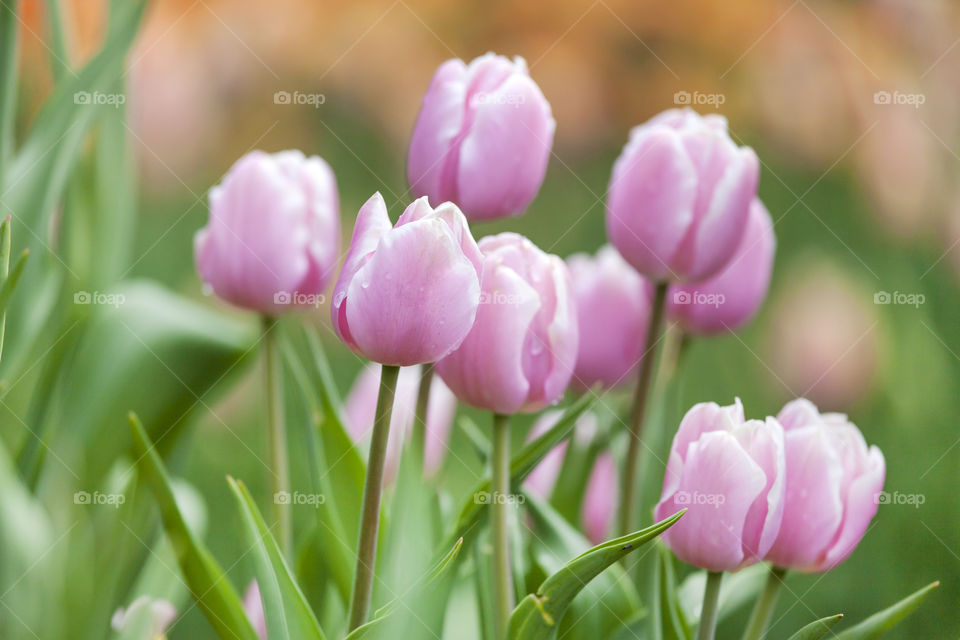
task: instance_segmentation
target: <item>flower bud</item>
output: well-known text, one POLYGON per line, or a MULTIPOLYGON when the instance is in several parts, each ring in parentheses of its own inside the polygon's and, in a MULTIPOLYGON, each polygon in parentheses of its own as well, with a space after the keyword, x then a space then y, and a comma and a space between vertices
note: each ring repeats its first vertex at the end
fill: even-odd
POLYGON ((480 304, 474 325, 460 347, 436 363, 436 370, 459 399, 473 406, 503 414, 535 411, 559 401, 571 379, 577 351, 578 332, 569 271, 561 258, 545 253, 524 237, 513 233, 503 233, 481 239, 479 246, 483 254, 480 304))
POLYGON ((415 194, 429 196, 434 202, 451 201, 459 205, 471 221, 491 219, 522 214, 542 184, 552 145, 555 124, 549 104, 530 76, 523 58, 510 59, 490 53, 472 61, 469 65, 458 59, 449 60, 439 67, 425 95, 410 144, 408 162, 408 180, 415 194))
POLYGON ((783 520, 778 536, 765 559, 781 567, 804 571, 817 572, 829 570, 845 560, 859 543, 878 508, 878 500, 885 478, 885 461, 882 453, 875 445, 868 448, 859 429, 842 414, 819 412, 815 405, 804 399, 797 399, 787 404, 777 417, 785 430, 786 476, 783 520))
POLYGON ((737 400, 733 406, 721 407, 714 403, 697 404, 687 412, 673 440, 661 497, 655 511, 657 521, 686 508, 686 514, 661 537, 682 561, 712 571, 735 571, 758 561, 766 555, 778 534, 783 514, 785 462, 783 429, 776 419, 745 421, 742 404, 737 400))
POLYGON ((217 296, 237 306, 267 314, 281 314, 299 306, 318 305, 323 291, 332 278, 338 257, 340 228, 337 187, 332 170, 320 157, 305 157, 300 151, 292 150, 273 154, 255 151, 240 158, 227 173, 222 182, 210 190, 210 219, 207 226, 198 231, 194 239, 195 260, 200 276, 217 296))
POLYGON ((479 272, 481 256, 463 215, 453 203, 444 203, 433 210, 424 196, 408 206, 395 225, 391 226, 383 198, 378 192, 364 204, 358 215, 349 252, 335 287, 331 311, 334 328, 341 339, 355 352, 382 364, 403 366, 434 362, 454 350, 469 332, 475 318, 480 295, 479 272))
POLYGON ((632 266, 655 282, 670 281, 698 282, 716 274, 730 259, 740 242, 746 225, 749 206, 756 194, 759 171, 758 159, 751 148, 737 146, 728 135, 726 119, 718 115, 700 116, 689 108, 669 110, 632 130, 628 142, 613 168, 607 204, 607 232, 611 242, 632 266))

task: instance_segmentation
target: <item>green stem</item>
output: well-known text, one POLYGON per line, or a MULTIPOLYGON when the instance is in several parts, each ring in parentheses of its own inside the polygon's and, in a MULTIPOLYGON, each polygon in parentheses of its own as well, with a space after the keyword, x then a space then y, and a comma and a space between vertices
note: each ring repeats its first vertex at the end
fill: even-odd
POLYGON ((349 619, 349 632, 366 623, 370 607, 372 594, 383 480, 392 407, 394 403, 399 367, 384 365, 382 369, 375 421, 371 438, 362 503, 362 511, 349 619))
POLYGON ((620 508, 619 512, 621 517, 620 530, 622 535, 627 535, 633 531, 638 505, 637 479, 642 442, 643 425, 649 391, 653 379, 656 351, 663 329, 667 288, 667 283, 659 283, 656 288, 634 399, 629 426, 629 442, 622 480, 620 508))
POLYGON ((496 616, 496 638, 505 638, 510 615, 513 608, 513 591, 509 552, 508 515, 510 487, 510 446, 509 416, 494 413, 493 426, 492 479, 490 500, 492 515, 493 558, 496 616))
POLYGON ((290 484, 283 400, 283 390, 280 357, 277 341, 277 320, 266 315, 263 320, 265 359, 265 376, 267 407, 269 448, 269 457, 273 494, 273 508, 274 518, 277 525, 277 540, 284 557, 289 560, 291 556, 292 541, 290 501, 279 499, 279 494, 289 494, 290 484))
POLYGON ((430 392, 435 367, 430 363, 423 365, 422 376, 419 382, 414 421, 412 446, 421 470, 426 459, 426 426, 428 413, 430 392))
POLYGON ((776 567, 771 567, 763 591, 756 602, 742 640, 758 640, 764 636, 775 608, 775 604, 787 570, 776 567))
POLYGON ((699 626, 698 627, 697 640, 713 640, 716 626, 720 589, 723 572, 707 572, 707 577, 699 626))

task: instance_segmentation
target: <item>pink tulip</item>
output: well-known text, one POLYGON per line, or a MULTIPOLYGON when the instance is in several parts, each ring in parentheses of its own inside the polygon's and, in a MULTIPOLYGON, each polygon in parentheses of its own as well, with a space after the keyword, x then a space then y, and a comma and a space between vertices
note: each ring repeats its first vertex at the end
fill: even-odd
MULTIPOLYGON (((404 443, 411 435, 414 424, 417 398, 422 373, 419 367, 405 367, 400 370, 391 416, 390 429, 385 467, 385 476, 390 479, 395 478, 404 443)), ((425 463, 424 473, 428 476, 434 475, 441 468, 448 449, 449 436, 456 410, 456 399, 439 377, 433 376, 431 385, 425 426, 426 438, 425 463)), ((344 406, 346 426, 350 435, 356 443, 362 441, 373 429, 380 381, 381 366, 370 363, 360 374, 351 389, 344 406)))
POLYGON ((403 366, 433 362, 453 351, 464 339, 473 324, 480 298, 479 271, 482 258, 462 213, 450 202, 432 209, 425 196, 407 207, 395 226, 391 226, 383 198, 377 193, 363 205, 358 215, 349 252, 335 287, 332 308, 333 325, 340 338, 354 351, 378 363, 403 366))
POLYGON ((662 113, 631 131, 630 139, 613 168, 607 204, 607 232, 611 242, 630 264, 653 281, 701 281, 719 272, 730 259, 740 242, 746 225, 749 206, 756 194, 759 171, 758 159, 750 147, 738 147, 728 135, 726 119, 718 115, 701 116, 690 109, 674 109, 662 113))
POLYGON ((755 314, 766 296, 773 266, 776 241, 770 214, 759 199, 755 199, 751 206, 746 228, 737 251, 723 270, 706 281, 695 284, 678 284, 671 286, 668 298, 668 313, 671 318, 679 322, 686 332, 698 334, 710 334, 737 329, 748 322, 755 314))
POLYGON ((581 525, 591 543, 597 545, 609 538, 614 522, 618 507, 619 491, 618 470, 613 455, 607 450, 598 455, 588 481, 581 509, 581 525))
POLYGON ((765 559, 778 566, 809 572, 827 571, 846 559, 859 543, 878 508, 878 500, 885 478, 885 462, 882 452, 875 446, 867 447, 860 431, 842 414, 819 412, 815 405, 803 398, 787 403, 778 416, 785 431, 786 475, 783 522, 779 534, 765 559))
POLYGON ((472 61, 469 65, 458 59, 448 60, 439 67, 425 95, 411 141, 408 160, 408 181, 417 195, 427 195, 435 202, 450 201, 457 203, 472 221, 522 214, 542 184, 551 149, 555 125, 548 102, 529 75, 523 58, 510 59, 490 53, 472 61))
POLYGON ((243 595, 243 610, 258 636, 262 640, 267 640, 267 630, 266 623, 259 586, 256 579, 252 579, 243 595))
POLYGON ((292 150, 273 154, 255 151, 240 158, 228 172, 221 183, 210 190, 210 220, 206 227, 197 232, 194 241, 195 260, 200 276, 218 297, 238 306, 268 314, 281 314, 299 306, 319 306, 323 299, 322 292, 332 278, 338 257, 340 228, 337 187, 332 170, 321 158, 314 156, 307 158, 300 151, 292 150))
POLYGON ((745 421, 742 404, 738 399, 734 405, 721 407, 714 403, 701 403, 691 408, 684 417, 673 442, 667 467, 661 499, 656 508, 656 519, 661 520, 686 507, 688 513, 663 535, 665 542, 682 561, 712 571, 733 571, 756 562, 765 556, 777 536, 783 515, 785 472, 784 436, 782 426, 773 418, 745 421))
POLYGON ((566 260, 572 276, 574 294, 576 301, 580 339, 573 383, 579 390, 586 390, 598 382, 607 387, 614 387, 634 379, 634 374, 643 356, 644 343, 650 317, 653 288, 647 280, 628 265, 614 248, 608 245, 600 249, 594 258, 582 253, 573 255, 566 260))
POLYGON ((559 400, 569 383, 575 362, 578 339, 576 313, 571 295, 571 281, 568 269, 560 258, 545 253, 524 237, 512 232, 482 238, 479 246, 483 254, 481 303, 473 327, 459 348, 437 362, 436 370, 459 399, 471 405, 502 414, 536 411, 559 400))
POLYGON ((146 595, 138 596, 127 608, 121 607, 116 609, 111 619, 111 628, 118 633, 135 631, 145 634, 150 638, 158 638, 163 637, 168 628, 173 624, 177 617, 177 611, 173 604, 166 600, 154 598, 146 595))
MULTIPOLYGON (((546 455, 527 477, 524 483, 524 488, 541 499, 548 500, 553 492, 562 467, 570 440, 565 440, 550 451, 546 455)), ((531 442, 544 434, 554 427, 563 415, 563 410, 551 410, 543 413, 536 420, 531 429, 527 441, 531 442)), ((586 445, 592 440, 597 430, 597 423, 596 416, 591 413, 584 413, 578 419, 575 426, 574 438, 581 444, 586 445)))

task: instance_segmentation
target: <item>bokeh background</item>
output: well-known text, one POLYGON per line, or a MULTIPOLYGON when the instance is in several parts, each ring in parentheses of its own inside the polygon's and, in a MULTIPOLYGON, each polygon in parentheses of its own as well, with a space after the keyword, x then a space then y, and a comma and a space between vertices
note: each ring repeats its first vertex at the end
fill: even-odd
MULTIPOLYGON (((404 177, 406 147, 422 95, 437 64, 450 57, 472 58, 488 51, 525 57, 559 124, 546 182, 525 216, 479 227, 478 234, 515 229, 561 257, 604 244, 604 200, 610 169, 632 126, 688 98, 697 111, 724 113, 734 138, 755 148, 763 163, 760 194, 774 218, 779 245, 770 297, 755 322, 737 334, 693 341, 682 368, 682 405, 741 397, 751 415, 775 413, 788 398, 805 395, 827 409, 846 412, 887 455, 887 491, 922 496, 922 505, 884 504, 859 549, 845 564, 825 575, 793 577, 784 591, 771 637, 784 637, 807 621, 843 610, 854 621, 939 577, 943 588, 889 637, 944 638, 960 635, 960 424, 960 4, 947 0, 698 0, 464 1, 165 0, 152 4, 127 64, 128 132, 139 184, 136 242, 128 272, 155 280, 211 306, 192 267, 192 237, 207 217, 207 191, 241 154, 256 148, 274 151, 292 147, 323 156, 337 172, 346 246, 358 206, 378 189, 395 217, 411 198, 404 177), (317 104, 277 104, 277 91, 315 95, 317 104), (883 304, 882 292, 912 295, 917 304, 883 304)), ((205 494, 211 512, 208 539, 215 554, 228 559, 242 552, 224 474, 249 479, 256 489, 266 444, 258 371, 252 368, 200 409, 181 473, 205 494)), ((21 119, 27 124, 52 86, 43 3, 33 0, 23 5, 21 119)), ((65 2, 70 64, 84 61, 101 43, 104 6, 91 0, 65 2)), ((340 390, 345 394, 362 363, 324 331, 340 390)), ((445 480, 452 489, 471 482, 466 453, 455 455, 445 480)), ((205 624, 195 610, 171 637, 200 637, 205 624)), ((326 307, 308 319, 328 328, 326 307)))

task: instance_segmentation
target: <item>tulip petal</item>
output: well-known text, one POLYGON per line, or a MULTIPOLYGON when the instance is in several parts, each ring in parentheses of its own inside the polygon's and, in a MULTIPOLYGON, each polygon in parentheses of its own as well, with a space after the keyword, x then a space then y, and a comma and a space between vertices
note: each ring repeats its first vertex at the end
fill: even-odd
POLYGON ((689 447, 676 492, 656 506, 656 519, 660 520, 686 507, 688 511, 681 520, 663 535, 668 545, 682 561, 713 571, 731 571, 740 568, 745 559, 741 542, 745 520, 750 506, 762 493, 767 482, 763 469, 747 454, 733 435, 725 431, 713 431, 702 435, 700 439, 689 447))
POLYGON ((345 319, 349 335, 366 358, 382 363, 403 366, 438 360, 460 345, 473 323, 479 297, 479 283, 474 266, 463 254, 449 227, 439 219, 426 219, 413 222, 383 233, 375 252, 354 274, 347 287, 345 319))
POLYGON ((875 446, 870 448, 866 471, 852 482, 844 498, 844 519, 837 537, 816 570, 828 570, 839 564, 848 557, 860 542, 878 508, 877 496, 882 489, 885 478, 885 460, 879 449, 875 446))
POLYGON ((666 258, 676 253, 693 219, 697 190, 696 170, 676 133, 667 129, 648 129, 639 126, 631 135, 631 140, 615 164, 610 184, 606 219, 608 236, 613 244, 630 264, 653 280, 676 279, 666 258))
POLYGON ((843 474, 840 461, 829 440, 818 425, 791 429, 786 434, 786 490, 784 501, 789 507, 785 512, 777 539, 766 558, 778 566, 803 567, 814 566, 836 536, 843 516, 843 506, 839 490, 843 474))
POLYGON ((754 461, 763 469, 766 479, 764 490, 765 498, 755 501, 751 506, 744 525, 743 540, 743 548, 746 561, 756 561, 765 556, 774 542, 780 529, 783 515, 785 478, 785 462, 783 429, 774 418, 767 418, 766 422, 757 420, 749 420, 735 430, 734 435, 754 461))
POLYGON ((529 388, 522 366, 523 346, 531 324, 540 307, 540 300, 536 290, 514 271, 497 260, 487 259, 484 263, 482 276, 485 295, 477 309, 476 320, 468 338, 459 349, 437 363, 437 371, 458 397, 469 404, 504 414, 515 414, 525 404, 529 388))

